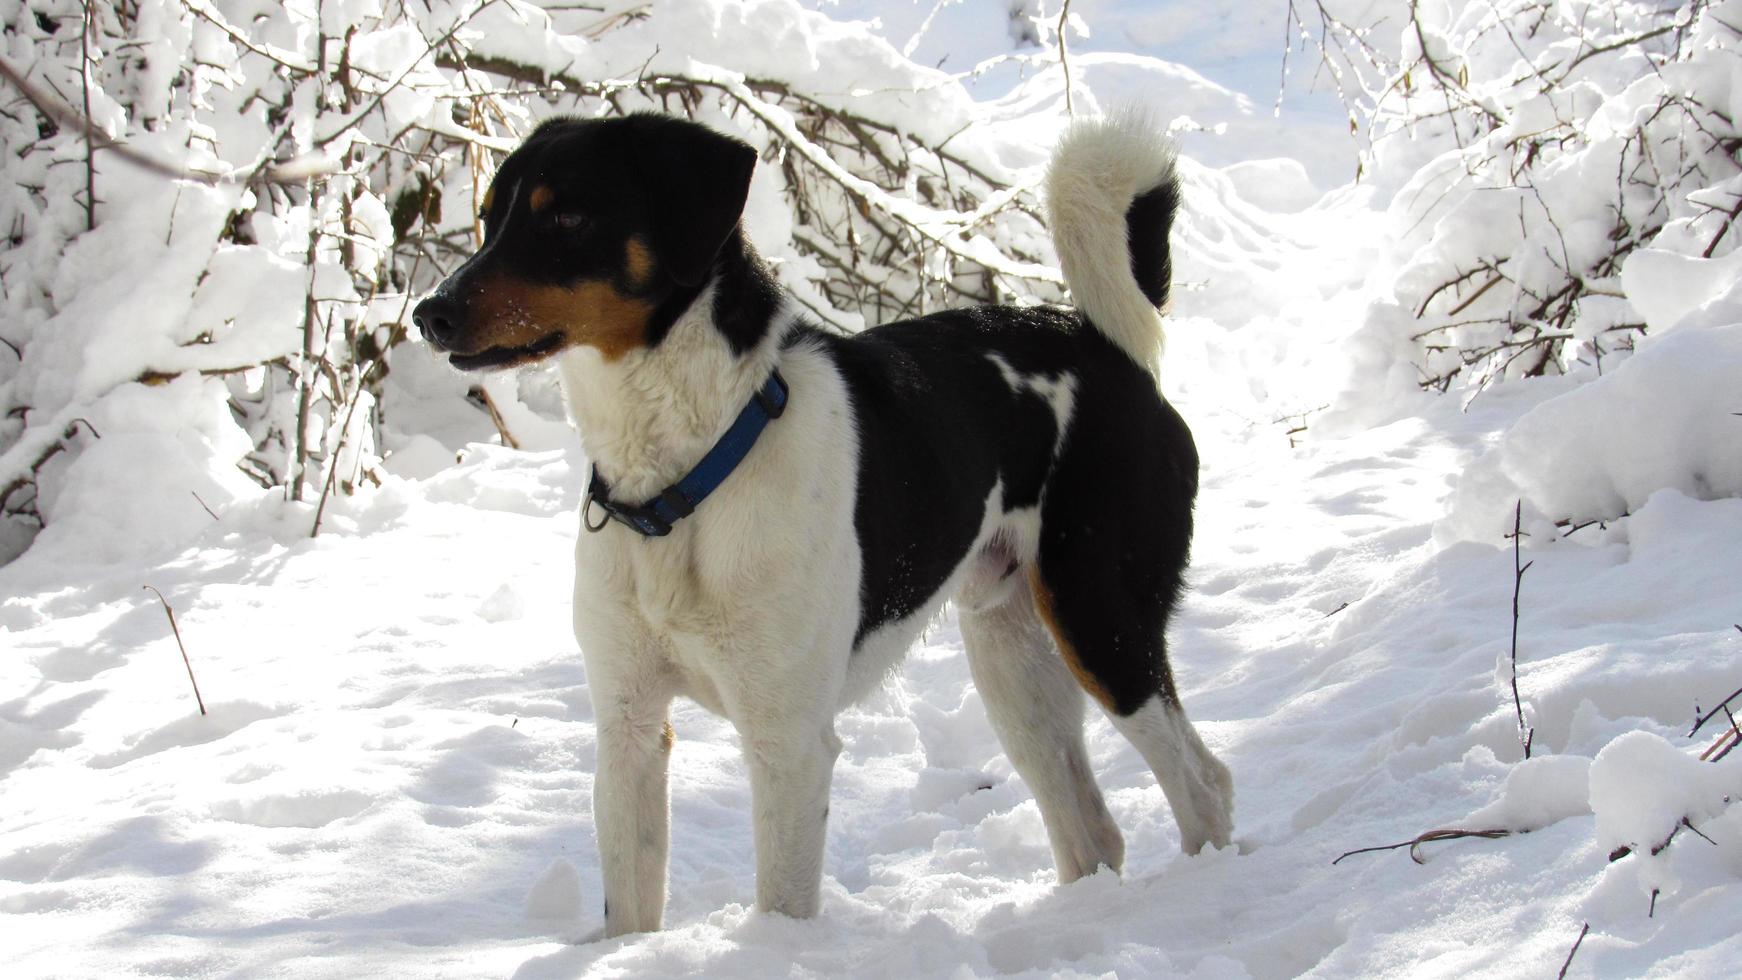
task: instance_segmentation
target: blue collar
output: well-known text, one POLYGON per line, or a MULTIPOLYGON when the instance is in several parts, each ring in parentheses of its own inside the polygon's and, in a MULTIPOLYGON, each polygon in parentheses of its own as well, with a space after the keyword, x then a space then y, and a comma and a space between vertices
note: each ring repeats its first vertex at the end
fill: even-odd
POLYGON ((690 515, 705 498, 720 486, 748 454, 769 422, 783 415, 788 401, 788 386, 776 369, 765 384, 744 407, 728 430, 688 474, 643 505, 637 506, 610 501, 608 485, 594 465, 583 509, 583 523, 589 532, 598 532, 613 518, 645 537, 666 536, 677 521, 690 515), (595 503, 607 513, 607 518, 594 525, 587 516, 595 503))

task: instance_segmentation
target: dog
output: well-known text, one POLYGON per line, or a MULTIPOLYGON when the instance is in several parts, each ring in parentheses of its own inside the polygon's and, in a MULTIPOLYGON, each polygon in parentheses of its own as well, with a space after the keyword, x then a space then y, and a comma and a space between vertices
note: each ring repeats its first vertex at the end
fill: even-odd
POLYGON ((1076 308, 990 306, 941 312, 843 337, 814 327, 785 297, 739 225, 758 153, 748 144, 682 118, 638 115, 544 121, 502 164, 483 201, 484 245, 415 309, 414 322, 428 343, 464 371, 555 361, 593 472, 576 551, 574 618, 597 721, 594 817, 601 856, 607 936, 660 929, 667 894, 669 703, 682 694, 730 720, 739 733, 751 783, 758 909, 802 918, 817 914, 838 711, 874 690, 948 600, 955 599, 972 677, 1007 756, 1040 805, 1061 884, 1122 863, 1124 844, 1091 771, 1082 732, 1085 690, 1156 772, 1189 853, 1230 842, 1233 781, 1183 713, 1166 656, 1165 626, 1182 590, 1199 464, 1189 428, 1159 392, 1156 373, 1171 273, 1168 236, 1180 199, 1170 144, 1137 116, 1073 124, 1046 175, 1050 227, 1076 308))

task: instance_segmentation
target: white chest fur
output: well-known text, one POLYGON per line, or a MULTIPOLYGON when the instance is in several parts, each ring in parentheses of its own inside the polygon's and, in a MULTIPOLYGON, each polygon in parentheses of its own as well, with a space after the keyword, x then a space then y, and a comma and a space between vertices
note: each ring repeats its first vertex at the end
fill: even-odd
POLYGON ((561 365, 566 392, 588 451, 609 478, 614 498, 639 503, 679 479, 710 447, 777 363, 792 393, 788 410, 764 430, 756 445, 724 482, 666 537, 645 538, 614 522, 596 533, 583 532, 577 545, 576 628, 583 647, 616 648, 669 668, 675 689, 739 723, 756 696, 742 688, 779 677, 790 687, 796 669, 816 696, 839 698, 858 612, 859 556, 853 529, 857 450, 846 387, 827 355, 804 344, 781 350, 773 336, 763 350, 734 356, 707 324, 679 322, 661 346, 611 364, 589 350, 565 355, 561 365))

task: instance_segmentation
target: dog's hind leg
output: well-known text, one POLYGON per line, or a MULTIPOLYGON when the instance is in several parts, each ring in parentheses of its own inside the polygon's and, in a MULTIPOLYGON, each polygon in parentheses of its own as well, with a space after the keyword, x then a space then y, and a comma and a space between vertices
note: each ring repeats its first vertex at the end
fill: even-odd
POLYGON ((1232 833, 1233 787, 1229 769, 1210 752, 1181 708, 1166 657, 1164 630, 1168 605, 1145 601, 1130 582, 1098 576, 1093 569, 1108 569, 1108 564, 1081 564, 1062 572, 1056 564, 1048 574, 1044 549, 1041 572, 1031 580, 1036 603, 1077 680, 1105 708, 1112 723, 1135 747, 1156 776, 1179 825, 1182 851, 1192 855, 1207 845, 1227 846, 1232 833))
POLYGON ((1157 694, 1128 716, 1109 712, 1112 723, 1133 744, 1155 774, 1172 809, 1180 831, 1182 850, 1189 855, 1199 852, 1206 843, 1219 847, 1228 845, 1232 832, 1233 785, 1230 770, 1208 750, 1176 699, 1157 694))
POLYGON ((1005 602, 986 610, 961 609, 960 621, 972 677, 1007 756, 1035 796, 1052 845, 1060 884, 1069 883, 1104 866, 1119 870, 1125 846, 1091 771, 1083 736, 1083 698, 1035 610, 1027 588, 1016 588, 1005 602))

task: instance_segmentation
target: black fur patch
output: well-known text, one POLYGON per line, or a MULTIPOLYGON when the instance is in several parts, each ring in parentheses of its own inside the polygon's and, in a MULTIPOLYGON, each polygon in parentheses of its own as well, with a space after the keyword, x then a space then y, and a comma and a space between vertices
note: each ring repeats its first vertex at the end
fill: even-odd
POLYGON ((666 270, 681 286, 694 286, 706 281, 717 257, 737 226, 746 201, 757 152, 747 143, 677 117, 638 112, 620 120, 629 132, 625 142, 642 186, 656 190, 645 199, 655 250, 666 270))
POLYGON ((726 337, 734 352, 741 355, 755 348, 766 334, 781 303, 782 294, 779 286, 739 230, 735 229, 715 263, 719 274, 716 280, 712 314, 715 327, 726 337))
POLYGON ((855 525, 863 557, 861 611, 855 646, 874 630, 918 611, 966 556, 983 523, 984 500, 1000 480, 1007 511, 1043 503, 1041 572, 1054 594, 1055 613, 1086 667, 1127 713, 1157 693, 1171 693, 1161 633, 1179 587, 1190 535, 1198 462, 1188 431, 1155 389, 1153 379, 1071 310, 984 307, 943 313, 868 330, 851 339, 806 333, 830 354, 847 382, 860 443, 855 525), (1054 411, 1038 392, 1014 390, 991 358, 994 354, 1020 375, 1075 378, 1071 423, 1058 458, 1054 411), (1110 627, 1093 621, 1101 615, 1126 617, 1110 627))
MULTIPOLYGON (((1151 377, 1128 358, 1108 357, 1101 364, 1097 382, 1084 385, 1043 505, 1038 567, 1040 580, 1051 595, 1052 615, 1061 639, 1109 697, 1116 713, 1130 715, 1156 694, 1178 703, 1166 654, 1165 628, 1181 591, 1193 527, 1193 505, 1198 485, 1198 456, 1190 432, 1175 410, 1157 394, 1151 377)), ((1114 351, 1112 343, 1095 336, 1094 340, 1114 351)))
POLYGON ((1171 267, 1169 236, 1180 200, 1177 178, 1170 173, 1169 178, 1162 184, 1135 197, 1126 214, 1126 221, 1132 273, 1145 297, 1158 309, 1165 305, 1170 291, 1171 267))
MULTIPOLYGON (((1055 343, 1062 338, 1057 315, 1022 314, 1023 326, 1006 323, 1001 315, 1020 311, 982 309, 956 311, 870 329, 847 341, 818 333, 813 335, 830 352, 847 383, 859 439, 858 482, 855 521, 863 558, 860 621, 854 637, 855 647, 872 630, 910 615, 933 596, 965 555, 981 527, 986 498, 997 480, 1004 479, 1006 507, 1035 504, 1054 445, 1055 426, 1050 408, 1037 396, 1015 394, 987 354, 1005 350, 975 343, 1004 335, 1029 344, 1044 341, 1048 327, 1055 343)), ((1011 354, 1019 371, 1033 359, 1011 354)))

